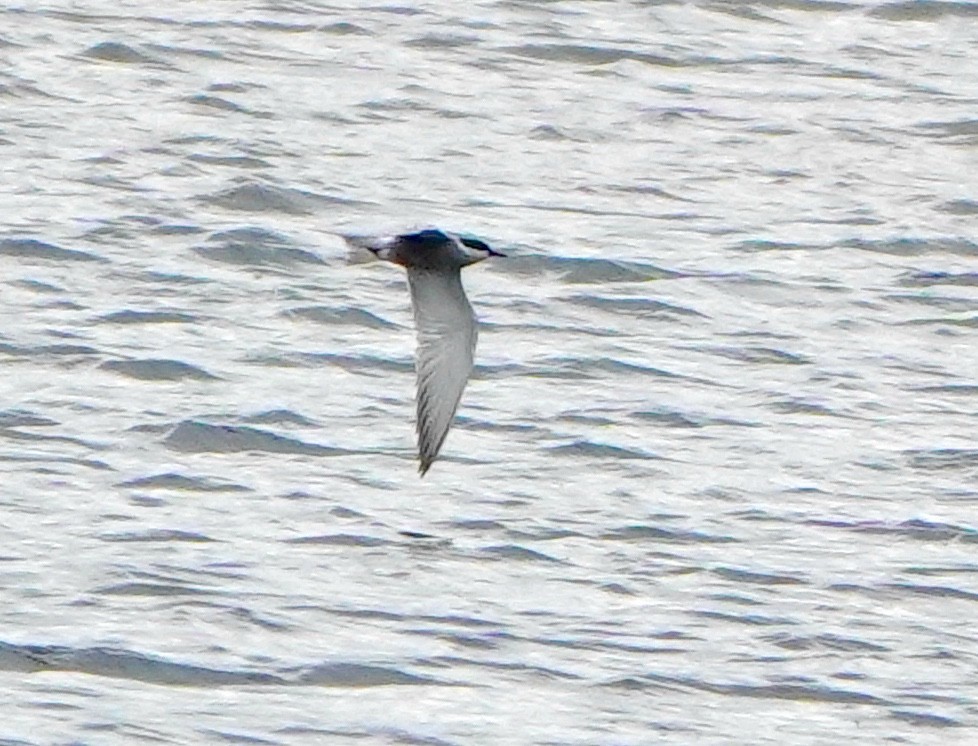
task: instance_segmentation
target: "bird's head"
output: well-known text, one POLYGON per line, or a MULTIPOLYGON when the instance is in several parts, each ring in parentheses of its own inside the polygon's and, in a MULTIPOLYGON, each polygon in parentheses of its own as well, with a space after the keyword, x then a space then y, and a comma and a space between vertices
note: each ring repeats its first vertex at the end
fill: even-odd
POLYGON ((493 249, 483 241, 473 238, 460 236, 458 239, 462 250, 467 258, 466 264, 473 264, 491 257, 505 257, 506 255, 493 249))

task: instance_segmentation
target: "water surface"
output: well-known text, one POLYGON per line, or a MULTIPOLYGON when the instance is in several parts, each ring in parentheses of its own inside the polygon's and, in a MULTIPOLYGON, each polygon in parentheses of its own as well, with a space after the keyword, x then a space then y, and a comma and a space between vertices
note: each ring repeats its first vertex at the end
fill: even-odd
POLYGON ((976 690, 978 339, 978 139, 975 5, 962 2, 504 2, 395 5, 195 2, 165 8, 136 0, 115 6, 23 5, 2 10, 0 97, 0 696, 6 704, 0 738, 9 744, 83 743, 780 744, 967 742, 978 721, 976 690), (404 277, 392 266, 347 266, 338 234, 433 226, 475 233, 512 256, 467 270, 465 283, 482 322, 476 371, 440 461, 419 481, 413 454, 413 330, 404 277))

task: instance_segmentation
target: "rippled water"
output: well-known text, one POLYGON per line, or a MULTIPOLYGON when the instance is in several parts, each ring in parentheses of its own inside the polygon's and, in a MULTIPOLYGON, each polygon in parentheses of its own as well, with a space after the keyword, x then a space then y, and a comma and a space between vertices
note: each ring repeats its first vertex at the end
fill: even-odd
POLYGON ((0 614, 0 743, 827 744, 856 736, 861 742, 966 743, 978 722, 975 615, 978 608, 978 260, 978 5, 962 2, 485 2, 384 6, 195 2, 165 6, 135 0, 118 4, 25 4, 0 11, 0 614), (393 267, 347 266, 338 235, 433 225, 476 233, 513 256, 466 270, 466 285, 483 323, 476 372, 440 461, 419 481, 413 458, 413 332, 404 277, 393 267))

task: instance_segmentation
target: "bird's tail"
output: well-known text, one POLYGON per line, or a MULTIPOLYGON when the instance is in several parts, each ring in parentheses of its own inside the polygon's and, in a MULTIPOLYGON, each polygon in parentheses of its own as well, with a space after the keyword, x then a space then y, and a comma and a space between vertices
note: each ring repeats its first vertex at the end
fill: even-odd
POLYGON ((351 265, 362 264, 379 260, 378 252, 385 247, 385 241, 374 236, 348 235, 341 235, 348 247, 347 263, 351 265))

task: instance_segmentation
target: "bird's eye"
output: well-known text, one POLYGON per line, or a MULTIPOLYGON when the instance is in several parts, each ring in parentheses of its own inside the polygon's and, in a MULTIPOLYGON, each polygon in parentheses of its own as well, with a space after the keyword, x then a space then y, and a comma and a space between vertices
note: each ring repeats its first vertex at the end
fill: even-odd
POLYGON ((469 248, 484 251, 491 254, 491 248, 485 243, 477 239, 462 237, 460 239, 463 244, 469 248))

